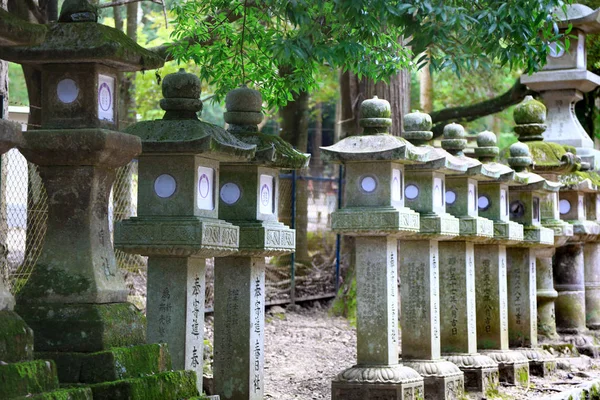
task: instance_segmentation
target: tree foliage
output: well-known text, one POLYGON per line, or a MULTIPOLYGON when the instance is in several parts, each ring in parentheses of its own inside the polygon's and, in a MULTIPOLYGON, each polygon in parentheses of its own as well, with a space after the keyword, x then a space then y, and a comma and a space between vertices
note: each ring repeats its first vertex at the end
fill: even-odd
POLYGON ((457 73, 494 62, 530 71, 538 70, 545 61, 549 44, 561 37, 551 12, 564 4, 563 0, 515 0, 510 2, 495 0, 414 0, 409 2, 384 0, 189 0, 176 6, 175 30, 172 36, 176 43, 170 50, 175 59, 185 61, 191 59, 201 67, 200 76, 203 81, 216 86, 216 95, 220 100, 227 91, 242 84, 250 84, 260 88, 270 105, 282 105, 293 98, 293 94, 305 90, 312 91, 317 85, 320 66, 339 67, 376 80, 384 80, 403 69, 416 67, 423 61, 414 57, 427 47, 431 50, 431 65, 437 69, 449 68, 457 73), (403 43, 402 38, 411 38, 403 43))

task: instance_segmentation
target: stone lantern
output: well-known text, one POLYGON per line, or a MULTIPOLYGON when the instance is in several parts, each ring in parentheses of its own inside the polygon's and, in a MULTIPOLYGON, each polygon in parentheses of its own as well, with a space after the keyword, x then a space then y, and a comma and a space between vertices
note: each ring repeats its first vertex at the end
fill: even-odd
POLYGON ((476 288, 474 254, 474 243, 490 240, 494 234, 494 221, 478 216, 478 183, 488 180, 500 180, 513 173, 509 168, 488 168, 478 160, 466 157, 463 152, 466 145, 466 135, 463 127, 457 123, 445 126, 442 147, 452 155, 468 164, 467 174, 446 176, 446 190, 445 195, 447 211, 460 220, 460 235, 449 241, 439 242, 440 263, 440 281, 446 283, 440 286, 441 354, 449 361, 457 365, 465 374, 465 389, 472 391, 485 393, 498 387, 499 383, 498 364, 489 357, 477 353, 476 288))
POLYGON ((559 43, 553 43, 546 64, 541 71, 528 75, 521 76, 521 82, 533 90, 540 93, 542 100, 548 108, 548 128, 544 134, 544 138, 548 141, 575 147, 578 155, 595 169, 600 167, 600 152, 594 149, 593 141, 585 131, 579 122, 575 114, 575 104, 583 98, 583 94, 594 90, 600 83, 600 77, 587 70, 587 56, 585 44, 586 35, 600 32, 600 10, 593 10, 583 4, 571 4, 566 6, 566 15, 559 7, 557 12, 561 31, 571 30, 566 36, 570 38, 574 36, 576 40, 570 39, 570 49, 565 49, 564 40, 559 43))
MULTIPOLYGON (((460 234, 460 220, 446 212, 446 177, 450 175, 463 175, 467 173, 469 162, 440 149, 425 145, 432 137, 430 115, 417 112, 405 115, 403 137, 418 146, 416 150, 424 153, 423 163, 407 165, 405 183, 405 205, 421 214, 419 235, 400 239, 401 318, 402 334, 402 362, 418 371, 424 378, 425 396, 438 399, 452 399, 462 396, 464 389, 464 373, 454 364, 441 358, 440 283, 441 269, 439 241, 454 238, 460 234)), ((465 265, 465 271, 469 264, 466 245, 460 252, 455 268, 460 269, 461 263, 465 265)))
POLYGON ((529 172, 528 169, 532 162, 531 154, 526 144, 518 142, 510 146, 508 163, 515 171, 515 176, 522 185, 511 187, 509 209, 511 219, 524 226, 524 240, 522 244, 515 246, 511 246, 507 249, 508 281, 508 316, 509 342, 510 346, 520 351, 529 359, 531 373, 542 376, 553 371, 556 366, 556 361, 546 352, 538 348, 537 307, 536 290, 537 286, 536 261, 536 248, 552 247, 554 243, 554 230, 542 226, 542 202, 552 193, 557 193, 562 185, 556 182, 549 181, 536 174, 529 172))
POLYGON ((194 75, 181 70, 165 77, 162 84, 163 99, 159 102, 165 113, 162 120, 140 122, 127 128, 127 132, 140 138, 142 142, 142 153, 139 157, 138 216, 120 222, 115 231, 115 246, 126 252, 148 256, 147 311, 147 335, 149 343, 168 343, 174 367, 179 369, 196 370, 198 378, 198 388, 202 387, 204 321, 205 259, 232 254, 238 250, 239 228, 218 218, 219 212, 219 162, 249 160, 254 156, 255 146, 242 142, 221 128, 198 120, 197 114, 202 108, 200 98, 200 80, 194 75))
MULTIPOLYGON (((586 260, 584 269, 585 279, 585 284, 586 324, 589 329, 594 330, 600 330, 600 242, 596 241, 587 243, 584 248, 584 259, 586 260)), ((586 212, 588 220, 593 221, 600 226, 600 194, 598 192, 600 180, 597 172, 589 172, 585 175, 593 179, 593 183, 596 190, 586 194, 586 212)))
POLYGON ((477 347, 480 352, 488 356, 498 363, 501 381, 509 383, 526 385, 529 378, 529 366, 527 358, 520 353, 509 349, 508 332, 508 302, 507 279, 506 245, 523 242, 523 226, 515 222, 509 220, 509 188, 519 183, 514 180, 514 171, 505 165, 495 161, 499 153, 495 134, 491 132, 481 132, 477 137, 477 146, 474 154, 485 166, 489 170, 496 170, 501 178, 495 181, 479 181, 478 207, 480 215, 494 221, 494 237, 487 243, 475 244, 475 266, 477 325, 477 347))
POLYGON ((257 125, 262 121, 262 98, 260 92, 242 87, 227 93, 225 120, 229 125, 229 132, 243 142, 257 146, 256 157, 243 163, 222 162, 220 169, 219 217, 240 227, 239 252, 229 256, 215 259, 214 314, 214 356, 213 373, 216 393, 223 399, 262 399, 264 395, 264 318, 265 296, 265 257, 289 254, 295 250, 295 230, 291 229, 278 221, 279 186, 279 170, 305 168, 310 156, 296 151, 292 146, 278 137, 259 133, 257 125))
MULTIPOLYGON (((384 397, 395 400, 423 398, 423 379, 415 370, 398 364, 398 298, 397 285, 398 257, 397 236, 412 235, 419 231, 419 215, 405 206, 404 184, 405 180, 404 164, 424 159, 427 151, 419 151, 402 138, 391 136, 388 131, 392 121, 390 105, 387 101, 374 98, 363 102, 360 109, 360 125, 365 129, 362 136, 350 136, 332 146, 323 148, 323 154, 327 159, 344 164, 346 172, 344 190, 345 205, 332 215, 332 228, 339 233, 355 236, 357 312, 357 364, 340 373, 332 382, 332 399, 337 400, 363 399, 372 400, 384 397)), ((403 324, 403 345, 408 338, 409 325, 403 324)), ((454 367, 457 372, 462 376, 458 368, 454 367)))

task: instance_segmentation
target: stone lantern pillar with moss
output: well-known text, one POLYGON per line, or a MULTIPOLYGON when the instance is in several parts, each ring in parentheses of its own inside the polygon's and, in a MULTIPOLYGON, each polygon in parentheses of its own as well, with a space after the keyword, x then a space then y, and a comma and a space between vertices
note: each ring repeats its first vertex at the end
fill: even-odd
MULTIPOLYGON (((424 162, 407 166, 405 189, 405 204, 420 214, 420 234, 400 239, 400 270, 401 292, 402 360, 404 364, 416 370, 424 377, 425 387, 425 396, 438 399, 453 399, 463 395, 464 387, 464 374, 456 365, 443 359, 441 353, 440 277, 441 271, 439 241, 454 238, 460 234, 460 220, 446 212, 446 175, 465 175, 470 164, 465 160, 454 156, 444 150, 425 145, 432 137, 430 115, 417 112, 405 115, 403 137, 418 146, 415 150, 424 153, 424 162)), ((468 259, 466 249, 462 249, 461 258, 468 259)))
POLYGON ((138 216, 119 223, 115 231, 115 246, 126 252, 148 256, 147 311, 147 334, 149 343, 168 343, 175 368, 197 371, 198 387, 202 388, 204 321, 205 259, 233 254, 239 249, 239 228, 218 218, 219 210, 218 197, 220 162, 249 160, 254 156, 255 146, 240 141, 223 129, 199 120, 196 115, 202 108, 200 98, 200 80, 194 75, 181 70, 165 77, 162 84, 163 99, 159 102, 165 113, 162 120, 140 122, 127 128, 127 132, 140 138, 142 142, 142 153, 139 158, 138 216))
POLYGON ((462 126, 458 124, 450 124, 445 127, 441 146, 452 155, 468 164, 467 172, 462 175, 446 175, 446 210, 460 220, 460 235, 449 241, 439 242, 440 262, 440 281, 445 283, 440 286, 441 349, 443 356, 461 369, 465 376, 465 390, 485 393, 498 387, 499 383, 498 364, 488 356, 477 353, 476 288, 474 253, 475 243, 488 241, 494 234, 494 221, 478 216, 478 183, 489 180, 498 180, 513 172, 508 168, 489 168, 476 159, 466 157, 463 152, 466 145, 466 135, 462 126))
POLYGON ((261 93, 243 86, 227 94, 225 120, 229 125, 228 131, 241 141, 257 147, 255 158, 242 163, 222 163, 220 169, 219 217, 240 227, 239 253, 215 259, 214 340, 214 358, 213 371, 216 393, 223 399, 264 399, 264 322, 265 292, 265 257, 289 254, 295 250, 295 231, 278 221, 279 186, 279 169, 302 169, 308 165, 309 156, 296 151, 292 146, 278 137, 259 133, 257 125, 263 120, 261 93))
POLYGON ((341 372, 332 382, 332 399, 337 400, 363 399, 372 400, 384 397, 395 400, 423 398, 423 378, 414 370, 398 363, 399 334, 398 329, 398 290, 397 286, 398 256, 397 237, 419 233, 419 215, 405 206, 404 184, 405 180, 404 164, 417 162, 424 158, 425 152, 418 151, 408 142, 402 138, 391 136, 389 132, 391 110, 389 102, 375 98, 363 102, 360 109, 360 125, 365 129, 362 136, 350 136, 332 146, 321 149, 325 158, 345 165, 344 206, 332 215, 332 228, 339 233, 355 236, 357 315, 357 364, 341 372))

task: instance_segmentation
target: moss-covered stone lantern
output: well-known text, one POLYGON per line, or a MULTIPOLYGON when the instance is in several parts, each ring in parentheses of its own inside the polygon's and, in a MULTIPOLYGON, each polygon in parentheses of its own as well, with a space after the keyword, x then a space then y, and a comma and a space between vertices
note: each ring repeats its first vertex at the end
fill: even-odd
MULTIPOLYGON (((35 43, 0 46, 0 59, 33 66, 41 70, 42 111, 41 129, 26 131, 19 149, 27 159, 37 165, 49 198, 47 228, 43 250, 28 281, 17 296, 17 311, 34 330, 36 351, 71 352, 101 351, 114 346, 142 343, 144 339, 143 319, 132 304, 126 303, 128 291, 117 268, 111 243, 107 217, 108 199, 117 168, 126 164, 142 150, 139 139, 117 131, 117 72, 159 68, 163 62, 157 55, 140 47, 120 31, 91 21, 77 23, 53 23, 44 28, 43 40, 35 43)), ((12 17, 2 13, 0 17, 0 25, 6 28, 5 21, 20 33, 19 25, 9 21, 12 17)), ((64 2, 63 13, 68 16, 78 11, 67 11, 73 0, 64 2)))
MULTIPOLYGON (((332 215, 332 228, 339 233, 355 236, 357 312, 357 364, 341 372, 332 382, 332 399, 337 400, 363 399, 372 400, 384 397, 396 400, 424 398, 423 379, 415 370, 398 364, 398 292, 397 283, 398 259, 397 236, 412 235, 419 231, 419 214, 405 207, 405 177, 404 164, 421 161, 426 152, 420 152, 404 139, 390 135, 391 115, 390 104, 386 101, 375 98, 363 101, 360 110, 360 125, 365 129, 362 136, 350 136, 331 146, 322 149, 324 158, 345 164, 344 206, 332 215)), ((403 343, 407 330, 409 325, 403 325, 403 343)))
POLYGON ((515 222, 509 220, 509 187, 518 183, 514 180, 514 171, 506 165, 496 162, 499 152, 495 133, 486 131, 478 134, 475 155, 484 165, 486 169, 497 171, 500 179, 493 181, 479 181, 478 209, 480 214, 494 221, 494 237, 487 242, 475 244, 475 266, 477 325, 477 347, 480 352, 488 356, 498 363, 501 381, 511 384, 527 385, 529 373, 528 359, 520 353, 509 349, 508 303, 506 245, 520 243, 523 239, 523 226, 515 222))
POLYGON ((225 120, 229 125, 228 131, 243 142, 257 146, 254 159, 241 163, 222 162, 220 169, 219 217, 240 227, 239 253, 215 259, 214 311, 214 354, 213 373, 216 393, 223 399, 262 399, 264 395, 264 327, 265 287, 265 256, 276 256, 288 254, 295 250, 295 231, 278 221, 279 186, 279 169, 299 169, 307 166, 309 158, 278 137, 259 133, 257 125, 262 121, 262 97, 259 91, 242 87, 227 93, 225 120))
MULTIPOLYGON (((405 204, 420 214, 420 234, 400 239, 400 272, 401 290, 402 362, 418 371, 424 377, 425 387, 425 396, 438 399, 452 399, 462 395, 464 391, 464 373, 454 364, 442 359, 441 350, 440 280, 441 268, 439 241, 454 238, 460 234, 460 226, 459 219, 446 212, 446 175, 465 175, 470 165, 466 160, 456 157, 442 149, 432 147, 425 144, 432 137, 430 116, 424 113, 416 112, 405 115, 403 137, 419 147, 414 150, 423 153, 422 163, 408 165, 406 169, 405 188, 405 204)), ((465 248, 461 255, 466 270, 468 263, 465 248)), ((457 260, 457 270, 461 261, 457 260)))
POLYGON ((200 81, 197 76, 181 71, 163 78, 161 108, 166 111, 162 120, 140 122, 127 128, 127 132, 140 138, 142 142, 142 153, 139 158, 138 216, 119 223, 115 230, 115 246, 127 252, 148 256, 147 311, 147 335, 149 343, 168 343, 175 368, 197 371, 198 387, 202 388, 204 320, 205 258, 232 254, 238 250, 240 228, 218 218, 219 212, 219 162, 249 160, 254 156, 255 146, 241 142, 222 128, 199 120, 196 115, 202 108, 200 98, 200 81))
POLYGON ((463 175, 446 175, 446 210, 460 220, 460 234, 451 241, 443 241, 439 242, 440 263, 440 281, 445 283, 440 288, 441 346, 442 355, 461 369, 465 375, 465 389, 483 393, 497 388, 499 384, 498 364, 486 355, 477 353, 476 283, 476 270, 474 260, 474 243, 488 240, 494 236, 494 221, 478 216, 478 185, 480 181, 501 179, 507 174, 512 174, 512 170, 508 169, 489 168, 476 159, 466 157, 463 151, 467 144, 464 128, 458 124, 449 124, 444 129, 444 134, 441 143, 443 148, 454 156, 468 164, 468 171, 463 175))

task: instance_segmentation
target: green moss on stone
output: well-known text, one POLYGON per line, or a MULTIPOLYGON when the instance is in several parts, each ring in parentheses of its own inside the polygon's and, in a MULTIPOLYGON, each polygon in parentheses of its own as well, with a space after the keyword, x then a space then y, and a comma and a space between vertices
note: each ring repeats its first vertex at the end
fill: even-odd
POLYGON ((19 396, 24 396, 30 393, 39 393, 58 389, 58 382, 55 365, 52 361, 39 360, 27 362, 0 365, 0 399, 9 399, 19 396))
POLYGON ((527 387, 529 384, 529 373, 527 368, 523 367, 517 370, 517 381, 519 385, 523 387, 527 387))
POLYGON ((17 295, 17 303, 27 303, 45 297, 50 294, 67 296, 85 292, 90 289, 91 283, 87 277, 71 273, 67 273, 59 269, 52 269, 40 264, 36 264, 34 274, 33 272, 25 285, 17 295))
POLYGON ((33 395, 29 395, 15 398, 11 400, 92 400, 92 393, 91 389, 87 388, 70 388, 66 389, 61 389, 49 392, 42 393, 33 395))
MULTIPOLYGON (((47 26, 45 25, 28 23, 28 22, 0 8, 0 37, 6 38, 10 41, 23 44, 33 44, 42 42, 47 31, 47 26)), ((2 43, 1 38, 0 43, 2 43)))
POLYGON ((281 168, 292 169, 298 169, 305 168, 308 164, 310 156, 300 152, 293 148, 293 146, 278 136, 254 132, 255 133, 242 133, 238 134, 239 138, 246 143, 256 145, 257 149, 257 159, 263 152, 268 152, 272 149, 274 153, 274 157, 270 160, 266 160, 268 165, 281 168))
POLYGON ((5 310, 0 312, 0 360, 9 363, 32 360, 33 358, 33 347, 34 341, 33 332, 19 315, 12 311, 5 310))
POLYGON ((545 166, 555 166, 559 167, 561 164, 561 157, 567 152, 563 146, 556 143, 544 141, 534 141, 532 142, 527 142, 533 160, 536 165, 545 166))
POLYGON ((193 371, 172 371, 135 379, 129 379, 93 385, 89 386, 92 390, 94 400, 170 400, 187 399, 199 396, 196 386, 196 373, 193 371))

